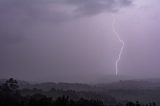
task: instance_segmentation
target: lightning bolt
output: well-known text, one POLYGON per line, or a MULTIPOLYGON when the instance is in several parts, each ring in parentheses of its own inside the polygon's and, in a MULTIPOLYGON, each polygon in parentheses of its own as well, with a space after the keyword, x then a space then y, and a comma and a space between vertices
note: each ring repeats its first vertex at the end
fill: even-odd
POLYGON ((112 13, 113 20, 112 25, 112 29, 117 38, 122 45, 120 49, 120 51, 118 55, 118 57, 115 63, 115 67, 116 75, 117 76, 119 71, 118 66, 119 63, 121 59, 121 56, 123 52, 125 44, 123 40, 121 39, 120 35, 116 30, 115 26, 116 22, 116 19, 114 15, 112 13))

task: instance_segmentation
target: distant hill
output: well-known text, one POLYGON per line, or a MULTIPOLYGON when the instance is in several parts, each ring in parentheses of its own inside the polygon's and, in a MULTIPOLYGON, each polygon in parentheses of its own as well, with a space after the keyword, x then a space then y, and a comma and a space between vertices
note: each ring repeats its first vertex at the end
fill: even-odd
MULTIPOLYGON (((21 89, 26 88, 31 89, 35 88, 45 90, 49 90, 53 88, 58 89, 68 90, 83 91, 104 91, 104 90, 106 91, 112 89, 155 89, 160 88, 160 79, 147 79, 145 80, 121 80, 109 83, 93 84, 89 84, 73 83, 59 83, 51 82, 35 83, 30 83, 26 81, 24 81, 18 80, 19 85, 21 89)), ((0 79, 0 84, 6 81, 6 79, 0 79)))
MULTIPOLYGON (((147 79, 145 80, 121 80, 109 83, 94 84, 90 84, 70 83, 56 83, 52 82, 40 83, 29 83, 25 81, 18 81, 21 89, 24 95, 39 93, 46 94, 44 95, 56 97, 63 95, 69 95, 73 97, 74 98, 83 96, 82 97, 88 98, 93 97, 94 97, 94 100, 97 96, 97 98, 101 98, 107 102, 110 97, 110 100, 114 101, 114 100, 122 102, 127 100, 134 101, 139 100, 143 102, 144 103, 152 102, 154 101, 160 105, 160 80, 158 79, 147 79), (103 98, 108 98, 107 100, 103 98)), ((5 79, 1 79, 3 80, 0 80, 0 83, 2 83, 6 80, 5 79)))
POLYGON ((151 80, 128 80, 122 81, 123 80, 116 82, 115 82, 108 84, 99 84, 98 86, 104 89, 153 89, 160 88, 160 80, 153 80, 155 81, 151 80))

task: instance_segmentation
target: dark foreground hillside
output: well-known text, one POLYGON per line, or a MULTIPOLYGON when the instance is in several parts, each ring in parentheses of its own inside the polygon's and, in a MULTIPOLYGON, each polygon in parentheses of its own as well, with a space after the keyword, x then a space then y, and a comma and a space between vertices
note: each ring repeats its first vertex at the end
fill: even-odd
POLYGON ((33 84, 23 81, 19 81, 18 80, 22 95, 32 95, 36 93, 40 93, 53 98, 57 98, 57 97, 65 95, 69 95, 71 99, 77 100, 78 99, 82 97, 88 99, 101 99, 105 104, 109 102, 109 103, 114 102, 115 104, 115 101, 120 102, 132 101, 137 102, 135 101, 140 101, 144 104, 146 104, 154 101, 155 102, 160 106, 160 80, 158 79, 146 79, 144 80, 123 80, 106 84, 94 84, 94 85, 75 83, 55 83, 51 82, 41 83, 31 83, 33 84))
POLYGON ((45 91, 38 89, 26 89, 20 90, 18 84, 18 82, 12 78, 8 80, 0 85, 0 106, 156 106, 156 103, 152 102, 148 104, 143 104, 137 101, 135 102, 128 101, 124 101, 120 103, 115 99, 111 96, 107 95, 103 96, 105 95, 95 92, 89 92, 83 91, 79 92, 70 90, 58 90, 54 89, 54 88, 49 91, 45 91))

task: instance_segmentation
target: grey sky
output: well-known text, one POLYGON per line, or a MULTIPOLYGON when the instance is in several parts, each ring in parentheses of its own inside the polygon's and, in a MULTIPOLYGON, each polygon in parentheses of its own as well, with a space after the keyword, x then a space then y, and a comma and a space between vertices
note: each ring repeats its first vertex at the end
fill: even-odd
POLYGON ((159 49, 159 33, 158 26, 159 19, 158 4, 158 0, 149 1, 151 0, 144 0, 140 1, 136 0, 26 0, 1 0, 0 3, 0 61, 0 77, 13 77, 26 80, 35 80, 64 81, 87 81, 104 76, 115 74, 115 62, 121 45, 114 34, 111 28, 112 20, 112 12, 117 18, 116 28, 125 42, 126 44, 122 59, 119 65, 120 70, 119 74, 122 75, 152 77, 159 77, 159 49), (148 73, 152 71, 152 74, 148 73))

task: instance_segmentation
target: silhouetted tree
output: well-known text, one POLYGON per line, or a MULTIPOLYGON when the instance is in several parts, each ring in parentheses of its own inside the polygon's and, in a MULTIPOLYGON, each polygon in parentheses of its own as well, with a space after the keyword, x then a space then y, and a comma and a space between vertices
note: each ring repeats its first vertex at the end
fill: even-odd
POLYGON ((156 104, 157 103, 153 102, 153 106, 156 106, 156 104))
MULTIPOLYGON (((131 102, 127 102, 126 105, 124 105, 120 103, 116 105, 112 105, 108 104, 109 105, 104 105, 103 102, 97 99, 88 99, 82 98, 74 100, 70 98, 69 97, 69 96, 62 96, 54 98, 48 97, 45 95, 43 95, 43 93, 44 91, 37 89, 32 89, 31 91, 35 92, 30 95, 26 96, 22 96, 18 88, 19 88, 18 83, 15 79, 11 78, 4 83, 0 85, 0 106, 156 106, 156 103, 150 103, 146 105, 143 105, 138 102, 138 101, 135 103, 131 102)), ((75 91, 65 91, 65 94, 67 95, 76 93, 75 91)), ((52 91, 57 92, 57 90, 56 89, 52 89, 52 91)))
POLYGON ((0 90, 0 101, 1 99, 0 103, 1 105, 0 106, 4 106, 2 105, 7 106, 12 106, 10 105, 14 106, 18 106, 18 104, 20 101, 21 97, 18 91, 19 85, 18 87, 18 83, 15 79, 11 78, 9 80, 5 80, 7 81, 1 85, 0 90))
POLYGON ((123 104, 122 103, 118 103, 118 104, 115 105, 117 106, 123 106, 123 104))
POLYGON ((127 105, 125 106, 135 106, 135 103, 131 102, 129 102, 125 104, 127 105))
POLYGON ((7 79, 5 83, 1 85, 0 90, 4 92, 14 92, 18 90, 19 86, 18 87, 18 83, 15 79, 11 78, 8 80, 7 79))
POLYGON ((55 105, 58 106, 68 106, 69 104, 69 97, 67 96, 68 97, 64 96, 61 96, 63 97, 58 97, 55 102, 55 105))
POLYGON ((136 101, 136 106, 140 106, 142 105, 138 102, 140 101, 136 101))

